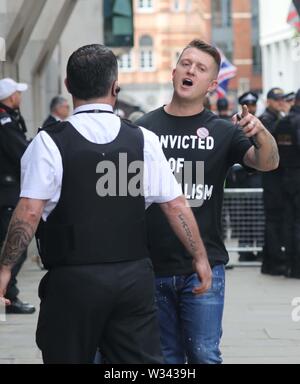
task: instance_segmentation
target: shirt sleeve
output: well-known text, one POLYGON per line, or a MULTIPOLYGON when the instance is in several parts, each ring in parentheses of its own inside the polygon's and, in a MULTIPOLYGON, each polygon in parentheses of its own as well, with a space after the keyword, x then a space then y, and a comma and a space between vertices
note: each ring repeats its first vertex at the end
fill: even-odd
POLYGON ((40 132, 34 139, 25 152, 21 160, 21 197, 44 200, 50 200, 60 193, 63 172, 61 155, 56 145, 49 135, 45 132, 40 132))
POLYGON ((158 138, 153 132, 141 127, 144 135, 144 194, 147 208, 153 203, 164 203, 173 200, 182 195, 182 189, 172 172, 169 164, 164 154, 158 138))
POLYGON ((237 163, 242 164, 244 167, 244 157, 247 152, 252 146, 253 145, 249 138, 246 137, 242 129, 237 127, 234 132, 231 143, 229 155, 229 161, 230 165, 233 165, 237 163))

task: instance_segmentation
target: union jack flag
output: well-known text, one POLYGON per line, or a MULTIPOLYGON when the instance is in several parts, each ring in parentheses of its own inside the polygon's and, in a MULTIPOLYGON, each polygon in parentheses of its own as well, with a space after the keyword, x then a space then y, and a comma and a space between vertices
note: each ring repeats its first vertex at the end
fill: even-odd
POLYGON ((219 74, 218 79, 219 84, 217 90, 218 98, 223 98, 226 96, 228 88, 229 80, 237 75, 237 68, 228 60, 220 49, 219 50, 219 51, 221 55, 221 66, 219 74))
POLYGON ((290 6, 290 7, 287 19, 288 24, 289 24, 295 28, 296 28, 297 31, 300 32, 300 0, 293 0, 290 6))

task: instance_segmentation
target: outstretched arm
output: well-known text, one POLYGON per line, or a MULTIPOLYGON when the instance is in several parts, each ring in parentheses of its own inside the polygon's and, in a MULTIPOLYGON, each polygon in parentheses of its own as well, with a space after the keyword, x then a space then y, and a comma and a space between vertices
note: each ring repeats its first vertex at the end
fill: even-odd
POLYGON ((10 278, 10 271, 27 248, 33 238, 43 212, 46 201, 21 198, 14 212, 9 226, 7 235, 0 256, 0 299, 4 297, 10 278))
POLYGON ((275 140, 271 133, 267 130, 259 119, 248 112, 247 105, 243 106, 242 118, 239 122, 237 116, 233 116, 233 122, 240 125, 243 129, 246 136, 254 139, 256 145, 251 147, 247 152, 244 157, 244 164, 252 168, 256 169, 260 171, 271 171, 277 169, 279 164, 279 159, 278 148, 275 140))
POLYGON ((187 202, 184 196, 181 196, 169 202, 160 204, 162 210, 166 216, 172 228, 187 250, 193 257, 194 266, 201 282, 201 286, 194 289, 194 293, 198 294, 202 294, 210 288, 211 284, 212 274, 203 242, 201 238, 197 224, 192 211, 187 202))

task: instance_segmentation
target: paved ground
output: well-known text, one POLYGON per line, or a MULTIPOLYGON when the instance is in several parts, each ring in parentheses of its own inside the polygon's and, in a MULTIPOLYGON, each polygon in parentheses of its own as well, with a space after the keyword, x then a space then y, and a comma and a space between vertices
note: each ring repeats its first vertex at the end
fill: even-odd
MULTIPOLYGON (((274 364, 281 363, 300 363, 300 322, 292 322, 292 301, 294 297, 300 297, 300 280, 270 277, 261 275, 258 267, 250 268, 243 267, 227 271, 227 292, 224 322, 224 334, 222 346, 224 363, 270 363, 274 364)), ((28 363, 41 363, 41 356, 34 342, 37 314, 28 316, 12 315, 7 316, 7 322, 0 324, 0 364, 28 363)), ((38 307, 37 286, 39 281, 43 274, 36 265, 29 260, 25 266, 20 277, 20 287, 22 291, 22 298, 33 303, 38 307)))

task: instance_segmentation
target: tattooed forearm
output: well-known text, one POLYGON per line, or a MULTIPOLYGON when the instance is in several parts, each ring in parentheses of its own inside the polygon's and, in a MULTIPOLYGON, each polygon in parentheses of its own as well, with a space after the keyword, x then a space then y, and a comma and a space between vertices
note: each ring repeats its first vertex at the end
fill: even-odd
POLYGON ((274 166, 278 165, 279 160, 279 156, 277 144, 276 144, 273 140, 271 145, 272 145, 271 149, 270 154, 267 161, 269 166, 274 166))
POLYGON ((255 137, 257 144, 256 148, 253 147, 249 149, 245 156, 244 160, 245 164, 252 168, 262 171, 270 171, 274 170, 278 167, 279 163, 279 157, 277 144, 273 136, 265 129, 262 129, 255 137))
POLYGON ((183 228, 185 232, 190 248, 192 252, 193 253, 197 252, 197 246, 196 242, 193 238, 193 235, 185 218, 184 214, 180 213, 178 217, 183 228))
POLYGON ((17 218, 13 218, 9 227, 8 232, 0 257, 0 265, 11 267, 16 263, 19 258, 27 248, 31 241, 33 237, 35 232, 33 227, 27 222, 20 220, 16 217, 17 218))
POLYGON ((207 263, 207 256, 206 252, 205 247, 201 238, 198 226, 192 211, 187 202, 184 196, 180 196, 175 199, 165 203, 160 204, 162 210, 166 216, 173 231, 174 231, 178 238, 193 258, 194 261, 198 263, 207 263))

